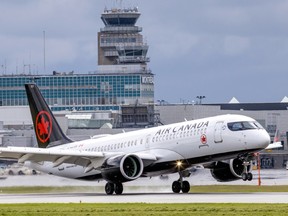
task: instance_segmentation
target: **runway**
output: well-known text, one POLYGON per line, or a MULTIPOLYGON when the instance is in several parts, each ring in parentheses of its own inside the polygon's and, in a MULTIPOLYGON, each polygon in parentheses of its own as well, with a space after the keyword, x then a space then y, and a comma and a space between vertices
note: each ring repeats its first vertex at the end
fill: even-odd
POLYGON ((119 195, 115 195, 109 196, 105 194, 101 193, 62 193, 58 194, 12 194, 0 194, 0 203, 4 204, 13 203, 288 203, 288 193, 220 193, 199 194, 195 193, 184 194, 162 193, 134 193, 119 195))
MULTIPOLYGON (((87 192, 81 192, 77 191, 69 193, 26 194, 3 194, 0 190, 0 203, 87 203, 288 203, 288 193, 201 193, 176 194, 171 193, 171 183, 179 177, 176 175, 171 175, 168 179, 162 180, 158 178, 146 179, 141 179, 126 183, 124 187, 124 193, 121 195, 106 195, 104 191, 105 181, 99 182, 91 182, 79 181, 52 176, 46 175, 39 175, 37 176, 10 176, 0 181, 0 187, 29 186, 54 186, 58 187, 67 186, 93 186, 95 190, 87 192)), ((262 185, 288 185, 288 170, 263 170, 261 177, 262 185)), ((188 179, 192 185, 219 185, 224 184, 215 181, 207 170, 203 170, 196 173, 188 179)), ((257 185, 257 172, 254 179, 250 182, 237 181, 224 183, 231 185, 257 185)))

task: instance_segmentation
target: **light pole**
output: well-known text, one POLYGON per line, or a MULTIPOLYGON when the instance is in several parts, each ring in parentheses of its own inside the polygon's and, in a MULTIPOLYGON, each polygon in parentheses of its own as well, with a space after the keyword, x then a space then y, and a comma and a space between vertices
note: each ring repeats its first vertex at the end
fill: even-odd
POLYGON ((202 104, 202 99, 205 99, 207 97, 203 96, 198 96, 195 98, 199 99, 199 104, 202 104))

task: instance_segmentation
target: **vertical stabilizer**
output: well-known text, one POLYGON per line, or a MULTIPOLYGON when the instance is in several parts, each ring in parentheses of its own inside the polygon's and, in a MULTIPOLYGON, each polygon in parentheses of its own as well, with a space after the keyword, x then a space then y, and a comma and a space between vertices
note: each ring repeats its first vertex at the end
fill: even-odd
POLYGON ((27 95, 32 118, 35 132, 39 148, 45 148, 68 143, 72 142, 63 132, 52 113, 49 107, 43 97, 37 85, 33 83, 34 84, 25 84, 25 87, 27 95))
POLYGON ((275 133, 274 140, 273 138, 273 143, 281 142, 280 141, 280 133, 278 128, 275 133))

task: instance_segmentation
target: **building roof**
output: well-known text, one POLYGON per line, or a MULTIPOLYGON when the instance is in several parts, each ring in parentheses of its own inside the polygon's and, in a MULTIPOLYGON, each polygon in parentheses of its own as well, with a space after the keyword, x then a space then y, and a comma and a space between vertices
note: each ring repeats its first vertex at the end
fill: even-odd
POLYGON ((288 103, 284 102, 280 102, 282 103, 234 103, 216 104, 206 104, 204 105, 220 106, 220 109, 223 110, 241 110, 252 111, 271 110, 288 110, 288 103))

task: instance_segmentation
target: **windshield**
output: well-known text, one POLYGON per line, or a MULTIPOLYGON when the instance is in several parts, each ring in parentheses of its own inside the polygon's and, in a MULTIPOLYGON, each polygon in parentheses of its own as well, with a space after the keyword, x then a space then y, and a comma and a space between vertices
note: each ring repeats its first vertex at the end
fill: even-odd
POLYGON ((247 130, 256 129, 260 129, 264 128, 257 122, 255 121, 251 122, 246 121, 242 122, 232 122, 227 124, 229 129, 232 131, 247 130))

